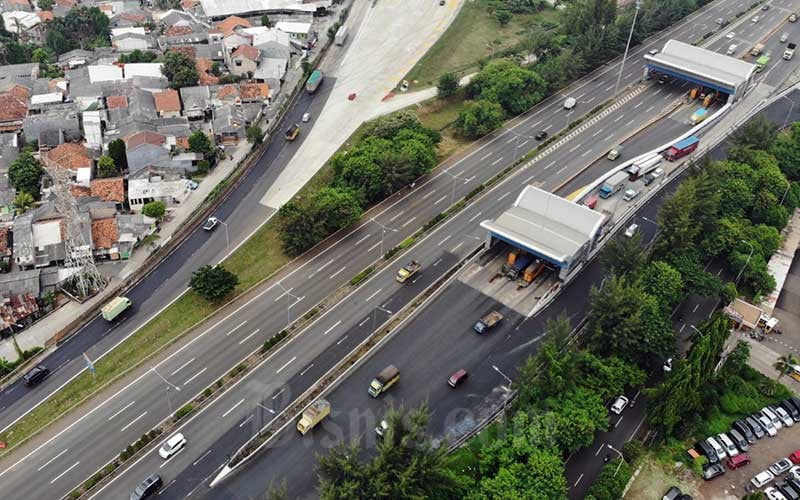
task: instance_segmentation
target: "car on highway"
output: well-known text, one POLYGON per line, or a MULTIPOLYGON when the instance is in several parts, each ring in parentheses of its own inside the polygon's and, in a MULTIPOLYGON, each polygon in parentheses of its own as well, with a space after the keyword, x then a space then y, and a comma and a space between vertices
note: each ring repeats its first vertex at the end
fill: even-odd
POLYGON ((702 475, 704 480, 708 481, 720 476, 725 473, 725 468, 721 464, 717 463, 718 464, 709 464, 703 467, 702 475))
POLYGON ((545 139, 548 137, 548 133, 545 131, 540 131, 535 135, 535 139, 540 141, 545 139))
POLYGON ((382 438, 388 430, 389 428, 388 422, 385 420, 381 420, 381 421, 378 426, 376 426, 374 430, 375 430, 376 435, 382 438))
POLYGON ((789 22, 793 22, 792 23, 797 21, 797 15, 793 13, 789 15, 788 20, 789 22))
POLYGON ((665 84, 669 82, 669 78, 667 75, 661 74, 658 79, 657 82, 659 84, 665 84))
POLYGON ((630 188, 625 191, 623 198, 624 201, 630 201, 637 197, 639 195, 639 191, 630 188))
POLYGON ((643 179, 643 182, 645 186, 649 186, 656 178, 652 173, 647 173, 643 179))
POLYGON ((783 494, 774 487, 769 487, 764 490, 765 497, 769 500, 788 500, 783 494))
POLYGON ((756 488, 761 488, 769 483, 774 480, 774 475, 770 471, 766 470, 759 473, 750 480, 751 484, 756 488))
POLYGON ((572 110, 575 106, 577 104, 577 100, 576 99, 572 97, 568 97, 564 102, 563 107, 568 110, 572 110))
POLYGON ((130 495, 130 500, 142 500, 151 496, 160 489, 163 483, 161 477, 156 474, 152 474, 139 484, 130 495))
POLYGON ((728 39, 732 39, 736 36, 735 32, 730 32, 726 34, 726 38, 728 39))
POLYGON ((673 486, 663 495, 662 500, 678 500, 683 494, 681 490, 677 487, 673 486))
POLYGON ((303 114, 301 120, 304 124, 305 123, 309 122, 311 117, 310 113, 307 112, 303 114))
POLYGON ((751 18, 751 22, 754 23, 754 24, 759 22, 760 18, 759 16, 753 16, 755 17, 751 18))
POLYGON ((29 386, 34 386, 42 382, 50 374, 50 370, 44 365, 37 365, 26 373, 23 377, 23 381, 24 385, 29 386))
POLYGON ((186 438, 184 437, 182 433, 176 433, 165 442, 159 450, 159 455, 165 460, 170 458, 183 449, 187 442, 186 438))
POLYGON ((448 385, 455 388, 463 383, 467 380, 468 376, 468 372, 462 368, 457 371, 450 376, 448 380, 448 385))
POLYGON ((211 217, 210 216, 202 227, 203 230, 209 231, 213 230, 219 223, 219 219, 215 217, 211 217))
POLYGON ((731 44, 728 48, 726 52, 727 55, 734 55, 738 49, 738 44, 731 44))
POLYGON ((618 415, 622 413, 622 411, 626 408, 629 403, 629 399, 623 395, 620 395, 615 401, 612 405, 610 409, 613 413, 618 415))
POLYGON ((659 50, 657 49, 653 49, 648 52, 650 54, 648 55, 654 56, 659 53, 659 50))
POLYGON ((780 43, 786 43, 789 37, 789 33, 785 32, 783 32, 779 40, 780 43))
POLYGON ((762 11, 766 11, 770 9, 770 8, 769 4, 764 4, 761 8, 762 11))
POLYGON ((715 20, 716 24, 721 25, 719 26, 723 25, 724 21, 724 19, 722 18, 718 18, 715 20))
POLYGON ((782 474, 790 470, 792 466, 792 462, 786 458, 782 458, 773 464, 769 467, 769 471, 775 476, 782 474))
POLYGON ((638 224, 634 223, 629 226, 624 233, 626 237, 630 238, 634 236, 638 229, 638 224))

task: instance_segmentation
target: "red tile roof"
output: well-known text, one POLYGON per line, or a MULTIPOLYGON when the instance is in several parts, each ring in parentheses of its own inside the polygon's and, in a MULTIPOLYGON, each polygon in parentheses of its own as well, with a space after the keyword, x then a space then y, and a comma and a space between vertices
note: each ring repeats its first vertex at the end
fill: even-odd
POLYGON ((240 55, 253 61, 257 61, 259 59, 260 51, 259 49, 250 45, 243 45, 238 46, 231 55, 232 58, 240 55))
POLYGON ((144 13, 138 12, 124 12, 119 14, 119 18, 130 21, 136 23, 145 23, 148 18, 144 13))
POLYGON ((113 6, 111 5, 106 4, 102 4, 97 7, 102 11, 106 11, 114 13, 113 12, 113 6))
POLYGON ((264 83, 242 83, 240 86, 241 95, 242 99, 267 99, 269 96, 269 88, 268 84, 264 83))
POLYGON ((185 150, 188 150, 190 146, 189 144, 188 137, 180 137, 176 138, 176 146, 185 150))
POLYGON ((213 64, 212 60, 204 58, 198 58, 195 60, 196 68, 199 74, 199 85, 204 86, 211 85, 215 85, 219 83, 219 78, 211 74, 210 71, 213 64))
POLYGON ((165 29, 164 34, 166 36, 176 36, 185 35, 193 32, 192 26, 170 26, 165 29))
POLYGON ((125 197, 124 182, 122 177, 114 177, 116 178, 96 179, 92 180, 90 184, 90 189, 91 195, 99 197, 104 201, 112 201, 121 203, 125 201, 125 197))
POLYGON ((110 96, 106 98, 106 104, 108 109, 123 108, 128 108, 127 96, 110 96))
POLYGON ((232 98, 236 98, 240 97, 240 92, 237 86, 232 84, 228 84, 223 86, 218 89, 217 93, 217 97, 220 99, 232 98))
POLYGON ((5 3, 12 5, 16 4, 17 5, 29 6, 30 8, 30 4, 28 0, 5 0, 5 3))
POLYGON ((92 167, 92 160, 87 150, 82 144, 72 143, 64 143, 47 152, 43 155, 46 160, 53 165, 70 170, 74 169, 92 167))
POLYGON ((73 7, 77 5, 77 0, 55 0, 56 5, 58 5, 64 7, 69 8, 73 7))
POLYGON ((195 59, 196 55, 195 48, 190 46, 181 46, 177 47, 173 47, 168 50, 170 51, 180 53, 191 59, 195 59))
POLYGON ((118 230, 115 217, 108 217, 110 218, 97 219, 91 221, 91 232, 93 247, 97 249, 107 249, 112 247, 119 239, 118 230))
POLYGON ((28 101, 30 97, 30 91, 24 87, 17 85, 7 91, 0 93, 0 123, 4 122, 21 121, 26 117, 28 110, 28 101))
POLYGON ((173 112, 181 110, 181 104, 178 91, 173 89, 169 89, 162 92, 154 93, 155 107, 158 112, 173 112))
POLYGON ((233 32, 238 27, 250 28, 253 25, 247 20, 237 16, 230 16, 212 28, 209 32, 214 33, 221 33, 226 36, 233 32))
POLYGON ((42 22, 46 22, 51 21, 54 19, 54 15, 52 11, 39 11, 41 12, 37 12, 38 17, 40 18, 42 22))
POLYGON ((11 255, 11 249, 8 245, 9 227, 0 227, 0 255, 4 255, 9 256, 11 255))
POLYGON ((197 5, 198 1, 196 0, 181 0, 181 5, 184 10, 190 10, 197 5))
POLYGON ((141 131, 131 135, 124 139, 128 150, 132 150, 144 144, 150 144, 160 146, 166 142, 166 139, 164 135, 155 132, 147 131, 141 131))
POLYGON ((91 196, 92 195, 90 187, 87 187, 75 184, 69 184, 69 191, 72 196, 76 198, 83 197, 91 196))

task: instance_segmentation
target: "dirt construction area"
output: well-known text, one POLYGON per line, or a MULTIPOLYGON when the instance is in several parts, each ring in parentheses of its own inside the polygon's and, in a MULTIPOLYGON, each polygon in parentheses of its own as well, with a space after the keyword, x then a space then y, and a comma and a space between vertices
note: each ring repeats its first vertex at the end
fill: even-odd
MULTIPOLYGON (((682 464, 671 465, 651 460, 644 463, 624 498, 634 500, 651 500, 662 497, 671 486, 677 486, 686 494, 692 495, 694 499, 715 500, 742 498, 747 493, 751 478, 760 472, 769 468, 773 463, 800 448, 800 422, 790 427, 781 429, 774 438, 766 437, 751 445, 748 453, 752 460, 750 464, 735 470, 726 469, 725 474, 710 481, 704 481, 696 476, 682 464)), ((768 487, 783 481, 785 473, 766 486, 768 487)))

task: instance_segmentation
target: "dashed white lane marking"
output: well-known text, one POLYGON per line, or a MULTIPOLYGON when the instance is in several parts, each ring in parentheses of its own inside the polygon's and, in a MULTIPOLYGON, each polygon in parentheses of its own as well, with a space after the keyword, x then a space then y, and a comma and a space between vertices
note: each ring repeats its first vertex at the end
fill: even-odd
POLYGON ((120 429, 120 432, 124 432, 139 420, 145 416, 146 416, 148 412, 144 410, 144 412, 120 429))
POLYGON ((75 463, 60 474, 50 481, 50 484, 52 484, 58 480, 80 464, 80 461, 75 462, 75 463))
POLYGON ((208 367, 205 367, 202 369, 194 375, 185 381, 183 385, 185 386, 192 382, 195 379, 201 375, 206 371, 208 367))
MULTIPOLYGON (((333 279, 334 278, 341 273, 346 269, 346 266, 343 266, 343 267, 334 273, 329 276, 329 279, 333 279)), ((369 249, 369 250, 373 250, 372 249, 374 246, 369 249)), ((379 241, 378 246, 380 243, 379 241)))
POLYGON ((49 460, 36 470, 41 471, 50 464, 68 451, 68 449, 64 449, 64 450, 49 460))
POLYGON ((294 357, 288 361, 275 372, 278 373, 279 373, 284 369, 290 364, 294 361, 296 360, 296 356, 294 357))
POLYGON ((245 401, 245 398, 242 398, 229 409, 224 413, 222 414, 222 418, 224 418, 232 412, 245 401))
POLYGON ((367 239, 371 236, 371 234, 367 234, 356 242, 355 241, 355 246, 357 246, 361 243, 367 239))
POLYGON ((256 329, 250 334, 244 338, 239 342, 239 345, 241 345, 247 341, 252 337, 258 333, 259 333, 260 329, 256 329))
POLYGON ((323 336, 327 335, 328 334, 341 324, 342 322, 343 321, 339 320, 325 331, 323 332, 323 336))
POLYGON ((190 364, 195 361, 196 358, 193 357, 175 370, 169 375, 173 376, 175 375, 179 372, 184 368, 190 364))
POLYGON ((113 419, 120 414, 126 410, 136 402, 132 401, 126 405, 108 418, 109 421, 113 419))
POLYGON ((364 300, 366 301, 364 302, 368 302, 372 299, 382 291, 382 288, 380 288, 377 290, 364 300))
POLYGON ((240 328, 245 324, 248 322, 245 320, 228 332, 227 331, 226 336, 228 336, 240 328))

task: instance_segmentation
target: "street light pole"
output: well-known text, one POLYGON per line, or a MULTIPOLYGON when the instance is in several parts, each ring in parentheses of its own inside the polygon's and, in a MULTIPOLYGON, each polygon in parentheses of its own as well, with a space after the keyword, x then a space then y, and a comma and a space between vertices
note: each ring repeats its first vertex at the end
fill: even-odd
POLYGON ((620 457, 620 462, 617 467, 613 475, 614 476, 616 476, 621 465, 624 460, 624 456, 620 451, 609 444, 606 444, 607 447, 618 454, 620 457))
POLYGON ((503 405, 503 413, 505 414, 507 403, 510 395, 513 382, 510 378, 501 371, 497 366, 493 364, 492 368, 499 374, 508 382, 508 386, 504 400, 503 405))
POLYGON ((225 222, 218 218, 217 217, 218 222, 222 224, 223 225, 225 229, 226 239, 226 247, 227 249, 230 245, 229 236, 228 226, 225 222))
POLYGON ((370 220, 381 227, 381 235, 380 254, 383 255, 384 253, 384 239, 386 231, 397 232, 399 230, 383 225, 373 218, 370 219, 370 220))
POLYGON ((293 298, 299 302, 300 298, 294 295, 288 290, 286 289, 280 281, 278 281, 277 284, 283 291, 287 297, 287 328, 291 323, 291 319, 290 310, 292 306, 291 299, 293 298))
POLYGON ((784 121, 783 126, 782 128, 786 128, 789 118, 791 115, 795 102, 791 99, 784 95, 784 96, 781 97, 790 100, 791 104, 788 112, 784 121))
POLYGON ((616 96, 618 91, 621 80, 631 41, 634 30, 635 25, 641 5, 639 0, 637 0, 635 6, 635 12, 631 27, 627 41, 626 46, 621 63, 620 69, 617 80, 615 85, 614 96, 616 96))
POLYGON ((692 324, 689 324, 690 328, 692 329, 696 332, 702 337, 704 337, 704 333, 697 328, 692 324))
POLYGON ((650 223, 656 226, 656 231, 647 246, 648 250, 652 247, 660 233, 661 229, 658 223, 644 216, 640 217, 645 221, 650 223))
POLYGON ((456 186, 456 181, 458 180, 465 181, 467 180, 456 175, 451 173, 447 170, 443 172, 452 177, 453 180, 451 196, 451 201, 450 206, 454 205, 455 190, 456 186))

